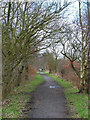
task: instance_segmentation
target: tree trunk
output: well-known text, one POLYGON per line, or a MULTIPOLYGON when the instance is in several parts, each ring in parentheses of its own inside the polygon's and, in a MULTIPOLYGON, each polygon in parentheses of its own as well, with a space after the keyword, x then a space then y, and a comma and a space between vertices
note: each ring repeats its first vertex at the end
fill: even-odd
POLYGON ((84 35, 83 30, 83 28, 81 16, 81 2, 79 0, 79 15, 80 25, 82 33, 81 46, 81 63, 80 76, 80 91, 78 92, 83 92, 85 83, 85 77, 84 64, 85 61, 84 58, 85 60, 84 55, 84 40, 83 33, 84 35))
POLYGON ((89 33, 90 29, 90 15, 89 4, 90 4, 88 0, 87 1, 87 6, 88 20, 88 28, 87 32, 88 38, 88 43, 87 48, 88 46, 87 55, 85 56, 84 47, 84 36, 83 38, 84 34, 83 36, 84 32, 83 34, 83 29, 81 17, 81 7, 80 9, 81 5, 80 4, 81 4, 79 0, 79 11, 80 24, 82 32, 82 36, 81 47, 81 69, 80 73, 81 71, 80 78, 81 78, 80 85, 80 92, 83 92, 83 89, 86 93, 87 92, 89 91, 89 87, 90 73, 90 31, 89 33), (86 58, 85 59, 86 56, 88 57, 86 58), (86 64, 85 62, 86 59, 86 64))
POLYGON ((90 81, 90 7, 89 9, 90 4, 89 0, 87 0, 87 4, 88 16, 88 53, 87 58, 88 56, 88 60, 87 64, 88 62, 87 67, 87 75, 86 79, 87 83, 87 93, 89 93, 90 89, 89 91, 90 81))
POLYGON ((18 68, 18 77, 17 81, 16 86, 20 86, 22 74, 24 67, 23 65, 20 70, 18 68))

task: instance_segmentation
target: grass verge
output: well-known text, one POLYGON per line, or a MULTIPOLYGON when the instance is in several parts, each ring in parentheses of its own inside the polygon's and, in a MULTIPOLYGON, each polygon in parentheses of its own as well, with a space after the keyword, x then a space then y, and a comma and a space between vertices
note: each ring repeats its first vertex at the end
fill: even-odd
POLYGON ((21 115, 23 109, 24 109, 27 102, 30 101, 31 96, 30 93, 35 90, 38 85, 44 82, 44 80, 40 74, 38 72, 36 76, 33 80, 29 81, 27 82, 29 83, 24 83, 26 84, 20 86, 20 87, 15 88, 12 94, 9 95, 5 101, 5 105, 4 103, 2 111, 3 115, 3 118, 18 118, 23 117, 22 114, 21 115))
POLYGON ((54 75, 50 74, 46 72, 44 73, 49 76, 55 80, 61 87, 64 87, 64 93, 67 100, 67 105, 70 109, 71 113, 72 113, 74 114, 70 117, 75 118, 88 118, 88 95, 84 93, 78 93, 78 89, 73 86, 72 83, 69 82, 64 80, 60 80, 60 78, 59 78, 54 75))
POLYGON ((1 120, 2 112, 2 85, 0 83, 0 120, 1 120))

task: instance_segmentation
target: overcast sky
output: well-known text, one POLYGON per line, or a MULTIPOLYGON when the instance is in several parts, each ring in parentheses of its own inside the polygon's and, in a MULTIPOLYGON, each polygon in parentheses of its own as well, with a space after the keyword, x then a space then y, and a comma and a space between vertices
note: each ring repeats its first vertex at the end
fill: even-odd
MULTIPOLYGON (((72 22, 76 17, 77 15, 78 17, 78 13, 79 7, 78 0, 66 0, 68 2, 72 2, 71 6, 70 4, 68 8, 67 6, 67 11, 65 13, 66 20, 69 22, 72 22)), ((44 6, 46 3, 46 5, 52 2, 52 1, 55 2, 60 2, 61 1, 61 5, 62 7, 65 0, 11 0, 12 1, 20 1, 25 2, 26 1, 33 2, 31 1, 40 2, 44 2, 44 6)), ((82 2, 86 2, 86 0, 81 0, 82 2)), ((3 2, 6 1, 10 1, 8 0, 3 0, 3 2)), ((62 49, 60 47, 59 45, 59 49, 62 49)))
MULTIPOLYGON (((12 1, 16 2, 14 1, 20 1, 25 2, 26 1, 33 2, 31 1, 38 2, 44 2, 44 6, 46 3, 46 5, 52 2, 61 2, 62 7, 64 2, 64 1, 68 2, 72 2, 71 6, 70 4, 69 7, 66 9, 68 10, 65 14, 68 20, 71 21, 75 18, 73 17, 77 17, 75 16, 78 15, 78 8, 79 4, 78 6, 78 0, 11 0, 12 1)), ((86 0, 81 0, 82 2, 86 2, 86 0)), ((2 0, 3 2, 6 1, 10 1, 8 0, 2 0)), ((90 0, 89 0, 89 1, 90 1, 90 0)))
MULTIPOLYGON (((78 0, 10 0, 15 2, 16 1, 22 1, 23 2, 27 1, 32 2, 32 1, 37 2, 44 2, 44 6, 46 3, 46 5, 52 2, 61 2, 61 6, 63 6, 64 2, 64 1, 71 2, 73 3, 68 7, 67 11, 68 10, 65 14, 66 18, 67 16, 68 21, 72 21, 74 18, 74 16, 75 18, 77 13, 78 15, 78 0)), ((3 0, 3 2, 6 1, 10 1, 8 0, 3 0)), ((80 0, 83 1, 87 1, 85 0, 80 0)))

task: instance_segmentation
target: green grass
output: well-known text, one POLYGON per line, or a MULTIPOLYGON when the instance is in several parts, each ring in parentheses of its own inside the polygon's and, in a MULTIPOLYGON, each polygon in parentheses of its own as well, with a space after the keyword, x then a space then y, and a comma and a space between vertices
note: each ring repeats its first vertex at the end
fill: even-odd
POLYGON ((0 106, 0 120, 1 120, 2 116, 1 118, 2 114, 2 106, 0 106))
POLYGON ((2 96, 1 91, 2 93, 2 87, 0 85, 0 120, 1 120, 2 112, 2 96))
POLYGON ((39 71, 36 76, 33 80, 29 81, 27 82, 29 83, 24 83, 26 84, 20 86, 20 87, 15 88, 12 94, 11 94, 7 97, 6 101, 8 101, 8 104, 5 104, 3 107, 2 114, 3 112, 3 118, 17 118, 22 117, 22 113, 21 115, 23 109, 24 109, 27 102, 30 101, 31 96, 30 93, 35 90, 38 85, 44 82, 44 80, 40 74, 39 75, 39 71))
POLYGON ((74 118, 78 118, 76 117, 81 118, 88 118, 88 95, 84 93, 77 93, 78 91, 79 90, 73 87, 75 86, 71 85, 73 84, 69 82, 64 80, 61 80, 57 77, 51 74, 45 72, 45 74, 51 77, 62 87, 64 87, 64 93, 67 100, 67 105, 71 110, 72 113, 73 111, 73 115, 70 117, 74 118))

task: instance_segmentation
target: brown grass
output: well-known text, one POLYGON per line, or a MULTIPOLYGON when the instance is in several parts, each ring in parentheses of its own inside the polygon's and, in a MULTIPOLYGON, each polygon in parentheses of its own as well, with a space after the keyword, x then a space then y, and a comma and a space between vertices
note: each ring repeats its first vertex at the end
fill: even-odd
MULTIPOLYGON (((59 73, 58 71, 57 76, 58 76, 62 79, 69 81, 78 88, 80 87, 80 78, 79 78, 71 67, 70 61, 68 60, 61 60, 60 65, 61 65, 61 69, 59 66, 59 73), (63 76, 62 73, 60 71, 63 70, 64 70, 63 76)), ((75 60, 74 65, 74 66, 79 72, 80 68, 80 62, 76 62, 75 60)))

